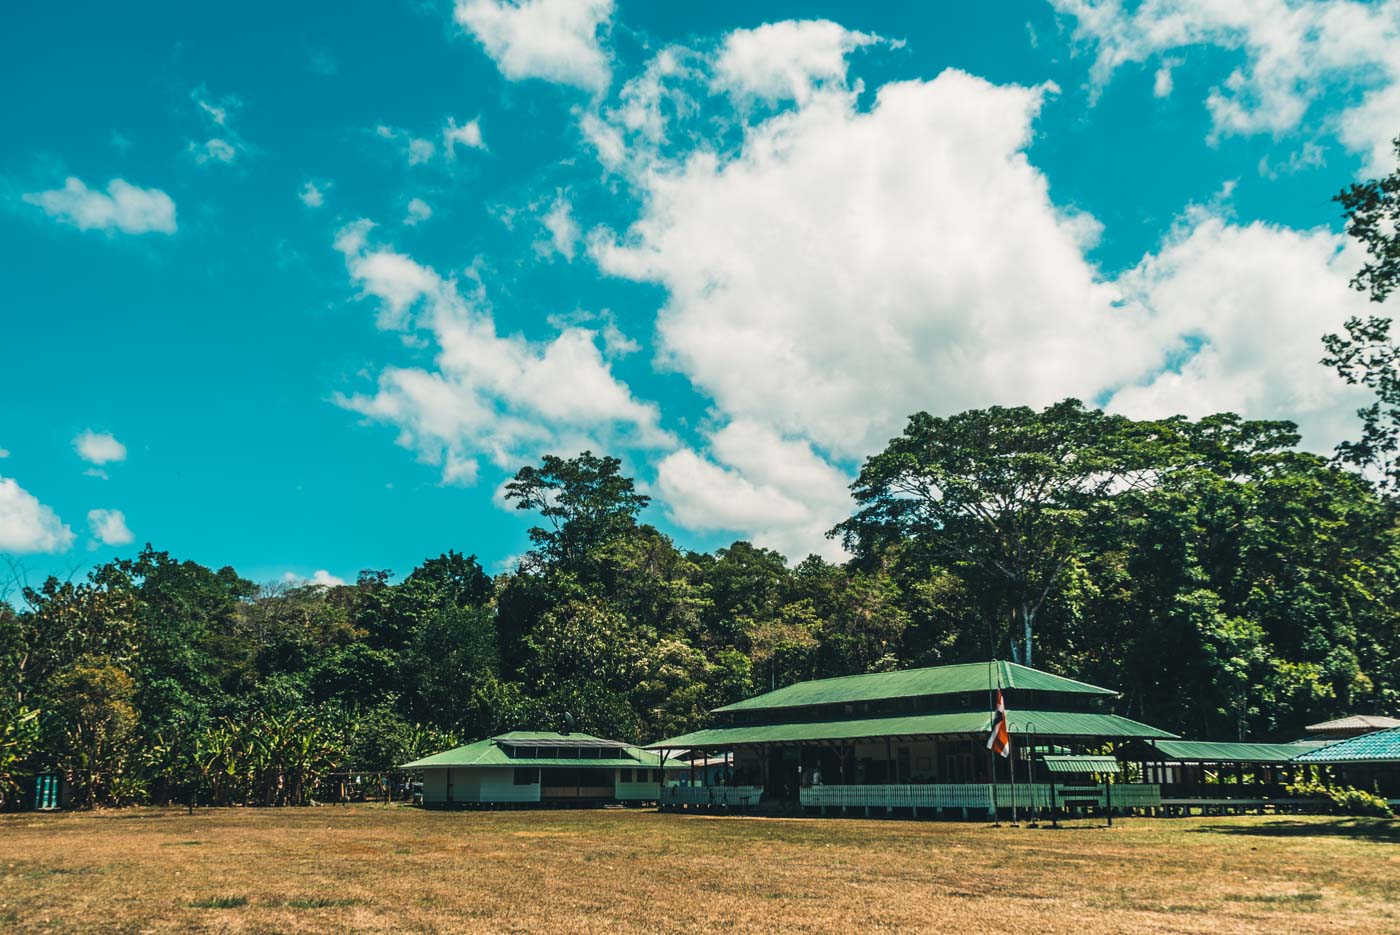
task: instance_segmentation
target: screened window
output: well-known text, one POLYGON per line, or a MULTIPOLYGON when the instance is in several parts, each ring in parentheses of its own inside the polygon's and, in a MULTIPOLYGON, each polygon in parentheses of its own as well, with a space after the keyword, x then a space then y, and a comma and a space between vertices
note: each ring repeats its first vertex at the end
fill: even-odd
POLYGON ((633 771, 631 768, 622 768, 620 771, 620 782, 629 783, 633 781, 632 779, 633 771))

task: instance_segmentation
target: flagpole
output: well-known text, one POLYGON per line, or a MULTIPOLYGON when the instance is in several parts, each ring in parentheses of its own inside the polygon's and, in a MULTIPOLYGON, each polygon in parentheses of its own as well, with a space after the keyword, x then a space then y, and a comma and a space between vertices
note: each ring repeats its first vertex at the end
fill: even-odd
MULTIPOLYGON (((1019 827, 1017 808, 1016 791, 1015 766, 1015 760, 1017 756, 1017 749, 1013 747, 1009 750, 1008 765, 1010 776, 1011 806, 1011 827, 1019 827)), ((1008 719, 1008 733, 1009 731, 1009 717, 1008 719)))
MULTIPOLYGON (((1019 827, 1017 809, 1016 795, 1015 762, 1017 751, 1011 740, 1009 715, 1004 715, 1007 732, 1007 756, 1010 781, 1011 803, 1011 827, 1019 827)), ((1002 688, 1001 684, 1000 671, 998 671, 998 692, 1001 693, 1002 688)))
MULTIPOLYGON (((989 743, 987 750, 994 827, 1000 827, 997 794, 995 768, 995 755, 989 743)), ((989 726, 995 728, 995 702, 992 684, 993 678, 992 669, 997 664, 993 654, 993 658, 989 662, 988 676, 989 682, 989 726)))

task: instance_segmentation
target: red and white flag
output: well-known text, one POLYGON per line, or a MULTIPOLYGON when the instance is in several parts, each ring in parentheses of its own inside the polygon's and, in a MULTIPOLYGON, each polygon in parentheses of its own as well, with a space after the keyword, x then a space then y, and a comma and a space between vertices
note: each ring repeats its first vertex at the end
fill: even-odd
POLYGON ((999 688, 996 693, 996 703, 992 721, 990 734, 987 743, 987 748, 1004 757, 1008 757, 1010 752, 1010 739, 1007 724, 1006 711, 1001 691, 999 688))

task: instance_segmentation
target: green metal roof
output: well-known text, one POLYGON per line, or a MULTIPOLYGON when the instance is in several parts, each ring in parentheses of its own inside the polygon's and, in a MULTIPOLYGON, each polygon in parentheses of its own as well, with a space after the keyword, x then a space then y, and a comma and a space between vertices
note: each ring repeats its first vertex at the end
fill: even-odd
POLYGON ((1043 764, 1050 773, 1063 774, 1116 773, 1121 771, 1121 765, 1116 758, 1110 756, 1074 755, 1043 756, 1043 764))
MULTIPOLYGON (((989 714, 985 712, 955 712, 948 713, 815 722, 803 722, 705 729, 651 744, 648 749, 691 748, 719 748, 747 744, 812 742, 830 740, 850 740, 898 736, 980 734, 989 731, 989 714)), ((1172 734, 1117 715, 1096 713, 1028 711, 1013 710, 1008 716, 1008 727, 1012 734, 1042 737, 1171 738, 1172 734)))
POLYGON ((1276 744, 1164 740, 1152 743, 1166 760, 1189 762, 1272 763, 1288 762, 1300 754, 1317 748, 1322 744, 1308 742, 1276 744))
POLYGON ((995 684, 999 669, 1001 688, 1116 696, 1114 691, 1009 662, 960 664, 908 670, 837 677, 801 682, 716 709, 722 712, 846 703, 894 698, 986 691, 995 684))
POLYGON ((1294 762, 1326 764, 1332 763, 1375 762, 1400 762, 1400 728, 1392 728, 1317 747, 1294 758, 1294 762))
MULTIPOLYGON (((555 741, 561 746, 568 746, 571 741, 578 746, 593 749, 599 744, 607 742, 591 736, 577 733, 565 735, 560 733, 515 731, 482 740, 403 764, 399 769, 416 769, 440 767, 493 767, 497 766, 615 768, 661 767, 660 759, 657 755, 636 747, 627 747, 614 756, 602 757, 530 757, 509 755, 505 747, 516 741, 555 741)), ((668 763, 666 768, 681 768, 668 763)))
POLYGON ((516 742, 551 742, 561 745, 593 746, 598 745, 615 745, 621 743, 577 732, 566 733, 545 731, 529 731, 517 730, 494 736, 490 740, 507 743, 516 742))

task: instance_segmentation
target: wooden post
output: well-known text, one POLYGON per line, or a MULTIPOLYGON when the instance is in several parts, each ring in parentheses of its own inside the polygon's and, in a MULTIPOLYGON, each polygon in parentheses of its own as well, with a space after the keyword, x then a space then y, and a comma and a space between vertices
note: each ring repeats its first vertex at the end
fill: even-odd
POLYGON ((997 794, 995 768, 995 756, 990 747, 987 748, 988 774, 991 792, 992 814, 995 827, 1000 827, 997 794))
POLYGON ((772 793, 770 778, 770 767, 769 760, 771 755, 767 745, 762 744, 757 745, 760 753, 761 776, 763 784, 763 792, 761 797, 765 796, 771 799, 772 793))
POLYGON ((1111 798, 1111 789, 1112 787, 1111 776, 1106 776, 1106 780, 1104 785, 1105 793, 1105 806, 1108 826, 1112 828, 1113 816, 1111 798))
POLYGON ((1018 747, 1008 750, 1008 764, 1010 779, 1011 807, 1011 827, 1019 827, 1016 797, 1016 778, 1015 776, 1018 747))

